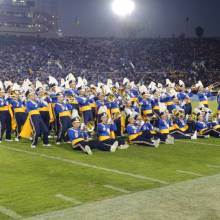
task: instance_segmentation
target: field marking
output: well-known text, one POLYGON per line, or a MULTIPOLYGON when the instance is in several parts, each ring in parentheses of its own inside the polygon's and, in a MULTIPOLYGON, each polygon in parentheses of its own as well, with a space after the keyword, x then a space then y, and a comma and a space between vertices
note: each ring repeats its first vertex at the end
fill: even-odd
POLYGON ((219 219, 220 215, 219 202, 220 204, 220 174, 203 177, 185 181, 167 186, 137 192, 129 194, 126 194, 112 198, 81 205, 76 207, 72 207, 46 213, 30 217, 24 220, 58 220, 62 219, 75 220, 103 220, 103 215, 107 220, 116 219, 139 219, 162 220, 177 220, 175 219, 184 220, 213 219, 219 219))
POLYGON ((7 208, 3 206, 0 206, 0 213, 1 213, 12 218, 13 219, 21 219, 22 217, 22 216, 12 210, 7 208))
POLYGON ((185 143, 197 144, 202 145, 215 146, 220 147, 220 145, 214 144, 212 144, 201 142, 188 141, 176 140, 174 141, 185 143))
POLYGON ((181 173, 188 174, 196 176, 203 177, 203 175, 198 173, 188 171, 182 170, 176 170, 176 172, 181 173))
POLYGON ((130 193, 130 191, 117 187, 110 185, 102 185, 106 188, 107 188, 117 191, 124 193, 130 193))
POLYGON ((155 182, 166 185, 169 184, 168 182, 161 180, 149 177, 131 173, 130 172, 126 172, 114 169, 107 168, 81 162, 69 159, 67 159, 55 156, 51 156, 44 154, 28 151, 15 148, 11 147, 2 146, 3 148, 14 151, 36 156, 43 157, 49 159, 51 159, 61 161, 67 163, 76 165, 90 168, 104 171, 121 175, 126 176, 132 177, 138 179, 146 180, 148 181, 155 182))
POLYGON ((71 197, 66 196, 62 194, 56 194, 55 197, 65 201, 67 202, 71 202, 76 204, 80 204, 83 203, 71 197))
POLYGON ((219 168, 220 168, 220 165, 217 165, 207 164, 208 167, 219 168))

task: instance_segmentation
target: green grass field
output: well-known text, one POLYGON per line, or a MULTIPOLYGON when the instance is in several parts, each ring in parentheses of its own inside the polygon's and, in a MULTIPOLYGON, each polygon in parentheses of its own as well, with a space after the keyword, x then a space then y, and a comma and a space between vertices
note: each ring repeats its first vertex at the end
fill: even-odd
POLYGON ((119 150, 115 153, 110 153, 95 151, 93 156, 89 156, 77 151, 73 151, 70 145, 66 144, 59 146, 54 145, 50 148, 45 148, 40 145, 36 149, 31 150, 29 141, 24 140, 19 143, 2 143, 0 146, 0 220, 14 219, 30 217, 40 214, 72 207, 116 197, 122 195, 162 187, 187 180, 198 178, 202 176, 210 176, 220 173, 220 139, 209 138, 211 139, 201 139, 193 141, 185 140, 176 142, 175 145, 161 145, 158 149, 136 146, 132 146, 127 150, 119 150), (18 215, 12 215, 3 209, 12 210, 18 215))

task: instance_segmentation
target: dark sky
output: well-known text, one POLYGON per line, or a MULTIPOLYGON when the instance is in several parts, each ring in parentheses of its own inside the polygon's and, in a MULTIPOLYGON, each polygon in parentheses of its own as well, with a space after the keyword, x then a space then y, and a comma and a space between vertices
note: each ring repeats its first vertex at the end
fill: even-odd
POLYGON ((195 31, 194 30, 196 26, 202 26, 205 30, 205 36, 220 36, 220 0, 134 0, 136 4, 135 12, 127 19, 122 19, 113 14, 111 7, 112 0, 59 0, 60 26, 63 31, 64 35, 98 36, 100 37, 105 36, 125 36, 125 27, 129 26, 132 27, 138 27, 139 31, 139 36, 152 37, 158 37, 159 35, 162 37, 168 37, 175 33, 176 37, 182 33, 187 33, 187 36, 194 36, 195 31), (78 27, 74 24, 77 16, 79 17, 80 23, 78 27), (187 26, 186 17, 190 18, 187 26))

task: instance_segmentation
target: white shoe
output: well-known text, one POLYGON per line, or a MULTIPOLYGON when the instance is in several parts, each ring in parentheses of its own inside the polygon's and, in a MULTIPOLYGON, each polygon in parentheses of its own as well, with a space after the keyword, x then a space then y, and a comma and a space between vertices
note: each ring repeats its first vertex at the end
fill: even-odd
POLYGON ((15 141, 18 142, 20 141, 19 138, 15 138, 15 141))
POLYGON ((3 142, 1 141, 0 141, 1 144, 3 142))
POLYGON ((115 152, 118 146, 118 141, 115 141, 113 145, 111 147, 110 152, 115 152))
POLYGON ((171 145, 175 143, 171 140, 171 139, 167 138, 165 141, 165 143, 171 145))
POLYGON ((170 144, 174 144, 174 137, 173 137, 170 135, 168 135, 168 139, 170 143, 170 144))
POLYGON ((28 139, 31 141, 34 139, 32 137, 28 139))
POLYGON ((160 139, 156 139, 158 140, 154 140, 154 144, 155 148, 158 148, 160 143, 160 139))
POLYGON ((129 148, 129 145, 127 144, 123 144, 125 145, 121 145, 117 148, 123 150, 129 148))
POLYGON ((210 139, 210 135, 205 135, 204 138, 208 139, 209 137, 210 139))
POLYGON ((31 145, 32 150, 33 149, 36 148, 36 145, 31 145))
POLYGON ((49 134, 48 138, 51 139, 54 137, 50 135, 49 134))
POLYGON ((60 142, 56 142, 56 145, 60 145, 61 143, 60 142))
POLYGON ((13 142, 13 140, 11 139, 5 139, 6 142, 13 142))
POLYGON ((43 146, 48 147, 52 146, 50 145, 52 144, 43 144, 43 146))
POLYGON ((195 131, 193 135, 192 137, 191 135, 191 140, 196 140, 197 138, 197 131, 195 131))
POLYGON ((93 154, 90 147, 87 145, 85 147, 85 151, 88 155, 92 155, 93 154))

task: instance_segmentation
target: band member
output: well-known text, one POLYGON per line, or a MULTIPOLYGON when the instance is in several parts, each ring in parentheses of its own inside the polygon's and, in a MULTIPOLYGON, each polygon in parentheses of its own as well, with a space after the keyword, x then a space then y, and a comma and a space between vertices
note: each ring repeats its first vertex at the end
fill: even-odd
POLYGON ((141 107, 141 111, 142 115, 144 118, 150 116, 154 115, 153 114, 152 105, 153 100, 151 99, 150 98, 150 94, 147 92, 143 92, 141 95, 143 96, 139 99, 139 103, 141 107))
POLYGON ((208 104, 208 97, 211 97, 212 95, 212 94, 208 89, 206 92, 204 88, 200 86, 198 90, 198 93, 197 93, 200 104, 201 104, 208 108, 209 107, 208 104))
POLYGON ((160 119, 158 121, 158 126, 159 132, 158 134, 160 139, 162 143, 170 144, 174 144, 174 139, 170 134, 170 121, 168 119, 168 113, 166 112, 162 112, 160 116, 160 119))
POLYGON ((48 137, 49 132, 47 127, 44 123, 41 117, 39 110, 39 106, 37 102, 37 98, 35 93, 32 91, 28 90, 25 94, 26 98, 27 98, 26 107, 28 115, 28 117, 22 129, 20 136, 25 138, 29 138, 32 137, 32 141, 31 148, 36 148, 38 141, 39 138, 42 134, 43 136, 43 145, 47 147, 52 146, 49 144, 48 137))
POLYGON ((174 123, 175 125, 175 129, 169 134, 172 136, 176 139, 197 139, 197 131, 194 130, 193 134, 192 131, 192 130, 188 124, 186 118, 185 120, 185 116, 183 112, 179 112, 176 119, 174 123))
POLYGON ((68 137, 72 144, 72 148, 75 150, 81 150, 86 153, 90 155, 92 155, 92 149, 97 149, 103 151, 115 152, 117 146, 116 144, 110 145, 104 143, 104 142, 92 140, 88 140, 89 134, 85 131, 84 131, 80 128, 81 126, 80 119, 76 117, 72 119, 72 128, 68 129, 68 137))
POLYGON ((93 117, 92 110, 89 99, 86 95, 86 93, 85 88, 83 88, 82 86, 78 88, 79 94, 78 98, 77 96, 77 101, 79 105, 79 108, 80 112, 82 115, 83 120, 85 124, 86 124, 91 121, 93 121, 93 117))
POLYGON ((36 91, 36 93, 38 97, 38 102, 39 110, 41 117, 44 122, 44 123, 47 127, 48 131, 50 131, 50 128, 51 114, 53 114, 53 113, 49 111, 52 111, 49 106, 49 103, 47 101, 46 92, 42 89, 44 88, 38 88, 36 91))
POLYGON ((209 136, 211 136, 219 138, 220 136, 220 132, 219 130, 214 128, 216 126, 212 126, 214 125, 208 127, 208 126, 204 119, 204 115, 199 115, 198 117, 198 121, 196 123, 196 129, 198 133, 198 137, 201 138, 209 138, 209 136))
POLYGON ((20 137, 20 133, 22 129, 23 125, 24 125, 27 118, 27 117, 26 109, 24 101, 21 100, 19 96, 19 92, 17 91, 13 91, 12 96, 11 94, 11 99, 10 103, 12 106, 13 111, 15 116, 16 126, 16 131, 15 129, 16 134, 15 141, 19 141, 20 137))
POLYGON ((217 109, 217 113, 220 117, 220 89, 218 92, 217 98, 217 102, 218 106, 217 109))
POLYGON ((10 108, 9 103, 5 98, 5 93, 3 89, 3 87, 1 87, 0 90, 0 142, 1 144, 2 140, 5 130, 6 132, 6 137, 5 141, 11 142, 13 140, 11 140, 12 122, 12 113, 10 108))
POLYGON ((129 116, 128 121, 129 123, 126 130, 127 130, 129 142, 134 144, 147 146, 154 147, 158 148, 160 141, 160 139, 155 140, 154 141, 153 136, 151 133, 144 129, 142 129, 142 126, 135 124, 135 117, 133 116, 129 116))
POLYGON ((58 127, 57 133, 57 137, 56 144, 59 146, 62 140, 66 142, 67 142, 68 139, 66 135, 67 131, 71 126, 71 113, 72 107, 71 105, 66 103, 64 99, 64 97, 62 93, 58 93, 57 96, 57 102, 55 105, 54 109, 56 117, 57 123, 57 129, 58 127))
POLYGON ((113 123, 111 119, 108 119, 108 117, 106 113, 102 113, 100 116, 100 123, 98 123, 97 130, 97 134, 99 141, 100 141, 106 145, 111 146, 116 146, 116 147, 112 149, 116 149, 115 150, 118 148, 119 149, 126 149, 130 146, 124 143, 126 142, 121 138, 115 138, 115 133, 116 127, 114 123, 113 123))

